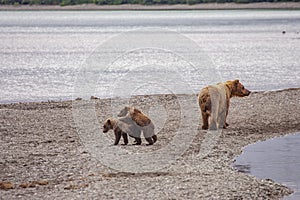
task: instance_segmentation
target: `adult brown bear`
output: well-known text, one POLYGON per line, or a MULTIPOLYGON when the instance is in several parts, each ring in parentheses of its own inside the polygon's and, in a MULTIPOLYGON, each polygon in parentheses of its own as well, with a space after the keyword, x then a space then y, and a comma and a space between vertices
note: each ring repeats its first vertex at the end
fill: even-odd
POLYGON ((230 101, 230 98, 235 96, 240 97, 248 96, 251 92, 244 87, 238 80, 232 80, 214 85, 210 85, 202 89, 198 97, 198 101, 200 108, 202 116, 203 124, 202 129, 206 129, 215 130, 221 127, 225 128, 229 125, 226 122, 226 120, 228 113, 230 101), (207 122, 210 116, 210 123, 207 122))

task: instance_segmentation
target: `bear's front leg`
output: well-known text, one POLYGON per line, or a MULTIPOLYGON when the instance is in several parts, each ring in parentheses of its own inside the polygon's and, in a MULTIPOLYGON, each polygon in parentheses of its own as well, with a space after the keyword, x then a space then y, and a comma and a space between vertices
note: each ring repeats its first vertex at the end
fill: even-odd
POLYGON ((124 145, 127 145, 128 143, 128 138, 127 133, 123 132, 122 131, 122 136, 124 141, 124 145))
POLYGON ((118 145, 119 142, 121 137, 121 131, 117 130, 114 131, 115 135, 115 140, 114 145, 118 145))
POLYGON ((226 110, 223 110, 223 111, 219 113, 218 121, 219 127, 220 128, 226 129, 226 112, 227 114, 226 110))
POLYGON ((229 99, 227 99, 226 102, 226 110, 225 121, 224 119, 225 122, 223 128, 225 129, 230 125, 227 123, 227 119, 229 108, 229 99))
POLYGON ((229 124, 225 122, 225 126, 224 124, 223 129, 226 129, 229 125, 229 124))

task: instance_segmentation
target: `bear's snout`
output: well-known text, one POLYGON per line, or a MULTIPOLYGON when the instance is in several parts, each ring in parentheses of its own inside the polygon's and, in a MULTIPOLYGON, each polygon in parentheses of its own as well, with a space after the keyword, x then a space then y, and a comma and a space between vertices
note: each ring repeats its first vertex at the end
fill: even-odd
POLYGON ((245 96, 249 96, 250 95, 251 91, 247 90, 246 91, 245 96))
POLYGON ((107 133, 109 130, 109 128, 108 127, 104 125, 103 128, 103 133, 107 133))

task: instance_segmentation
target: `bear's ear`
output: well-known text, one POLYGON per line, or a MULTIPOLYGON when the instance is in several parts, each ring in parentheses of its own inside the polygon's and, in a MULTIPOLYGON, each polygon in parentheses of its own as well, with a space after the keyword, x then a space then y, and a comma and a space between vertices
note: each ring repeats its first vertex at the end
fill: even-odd
POLYGON ((240 84, 239 83, 239 80, 235 80, 234 83, 236 85, 240 84))
POLYGON ((107 121, 108 126, 109 125, 111 125, 111 120, 109 118, 107 121))

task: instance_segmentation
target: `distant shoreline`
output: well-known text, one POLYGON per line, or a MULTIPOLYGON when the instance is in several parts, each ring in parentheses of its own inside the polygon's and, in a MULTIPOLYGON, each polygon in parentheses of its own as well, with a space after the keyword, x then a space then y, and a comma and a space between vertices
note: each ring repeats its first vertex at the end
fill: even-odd
POLYGON ((185 4, 169 5, 139 5, 135 4, 111 5, 104 5, 86 4, 69 6, 49 5, 0 5, 0 11, 32 11, 36 10, 38 11, 43 10, 41 11, 54 10, 69 10, 73 11, 80 10, 225 10, 248 9, 287 9, 296 10, 300 9, 300 2, 278 2, 274 3, 266 2, 261 2, 259 3, 238 4, 234 3, 213 3, 201 4, 189 5, 185 4))

